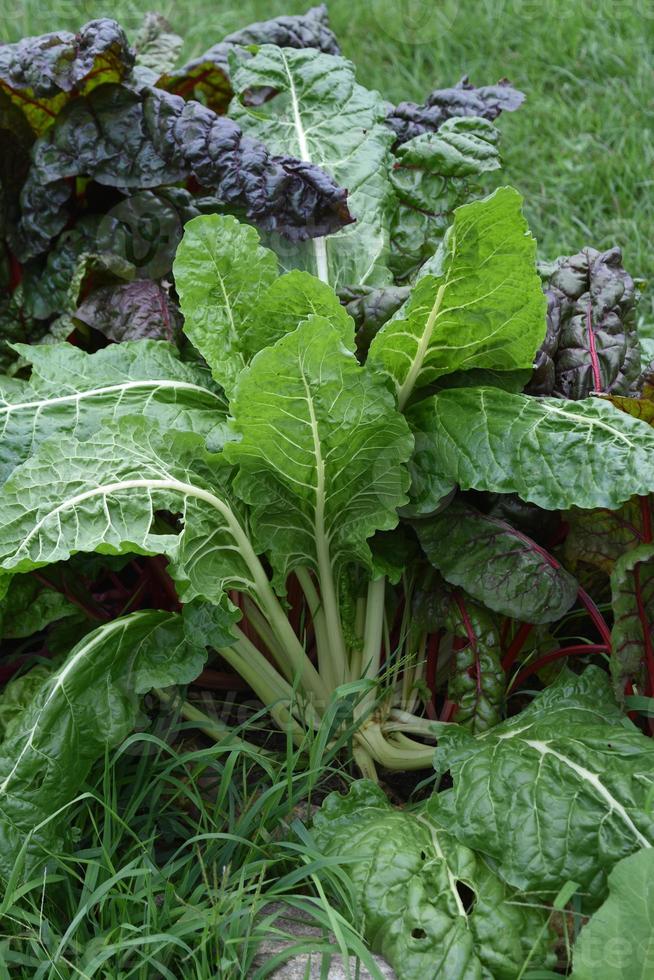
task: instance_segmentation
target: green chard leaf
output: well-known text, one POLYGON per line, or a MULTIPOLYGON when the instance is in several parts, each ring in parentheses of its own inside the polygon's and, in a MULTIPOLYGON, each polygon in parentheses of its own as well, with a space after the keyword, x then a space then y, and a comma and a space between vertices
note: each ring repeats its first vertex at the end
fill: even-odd
POLYGON ((475 738, 458 726, 441 726, 434 762, 439 772, 450 771, 455 786, 447 800, 453 833, 468 846, 489 856, 498 874, 514 887, 553 898, 568 880, 576 881, 591 908, 604 895, 605 875, 620 858, 654 843, 654 820, 649 803, 654 785, 654 744, 624 717, 612 694, 608 677, 600 668, 588 667, 580 677, 566 670, 521 713, 475 738))
POLYGON ((6 482, 0 503, 0 567, 17 573, 66 559, 77 552, 164 554, 170 558, 169 570, 177 582, 180 598, 188 602, 196 596, 221 604, 225 590, 234 587, 247 590, 252 583, 253 569, 260 569, 239 520, 240 508, 231 501, 230 470, 221 457, 206 451, 203 437, 158 426, 154 420, 129 417, 102 428, 91 440, 80 442, 70 438, 50 440, 6 482), (184 527, 165 530, 155 528, 156 513, 179 514, 184 527))
POLYGON ((639 689, 644 689, 643 666, 654 659, 654 544, 643 544, 628 551, 617 560, 611 575, 613 625, 611 634, 612 648, 610 664, 616 695, 619 701, 623 701, 626 681, 634 678, 638 681, 639 689))
POLYGON ((344 180, 349 190, 348 207, 355 220, 354 224, 336 234, 299 245, 276 241, 283 267, 306 269, 336 287, 349 284, 380 285, 390 282, 388 267, 389 231, 393 194, 388 177, 393 131, 386 125, 387 105, 377 92, 367 90, 355 82, 353 65, 343 58, 310 50, 297 50, 262 44, 254 57, 244 60, 232 59, 232 84, 237 95, 230 108, 230 114, 246 133, 264 142, 273 153, 290 154, 319 166, 337 181, 344 180), (258 97, 262 90, 267 98, 258 97))
POLYGON ((481 513, 466 503, 455 501, 440 514, 423 521, 415 521, 414 526, 423 549, 428 559, 450 584, 461 587, 476 600, 489 608, 512 618, 538 624, 559 620, 574 603, 578 589, 575 579, 548 553, 528 537, 504 521, 481 513))
POLYGON ((594 398, 572 401, 524 396, 486 387, 445 390, 413 406, 407 413, 421 454, 412 464, 421 494, 433 484, 445 490, 457 484, 462 488, 516 494, 546 509, 566 509, 572 506, 616 508, 631 496, 654 491, 654 434, 648 425, 615 409, 608 401, 594 398))
POLYGON ((298 270, 279 276, 277 259, 273 252, 261 245, 257 231, 230 216, 208 215, 197 217, 187 224, 174 264, 175 279, 185 320, 184 331, 208 362, 215 378, 230 395, 240 372, 258 351, 272 344, 297 327, 298 322, 314 314, 325 316, 347 336, 352 322, 331 287, 310 274, 298 270))
POLYGON ((535 244, 521 210, 522 198, 513 188, 499 188, 486 199, 457 208, 454 221, 430 267, 418 280, 407 303, 379 332, 371 344, 368 364, 370 369, 388 375, 394 384, 401 409, 415 390, 432 383, 441 376, 461 370, 480 368, 509 371, 531 367, 535 352, 545 333, 545 302, 535 264, 535 244))
POLYGON ((222 443, 226 409, 225 400, 201 365, 182 364, 174 347, 164 342, 145 341, 111 346, 90 355, 68 344, 36 346, 15 345, 15 349, 33 366, 30 382, 6 379, 0 380, 0 480, 4 480, 47 439, 58 435, 83 439, 90 437, 107 421, 132 413, 142 413, 173 429, 187 429, 206 436, 212 446, 222 443))
POLYGON ((0 600, 0 637, 10 639, 27 637, 43 629, 51 623, 67 618, 80 616, 80 609, 68 600, 65 596, 30 576, 15 576, 10 579, 6 596, 0 600))
POLYGON ((86 636, 71 652, 62 666, 39 684, 34 696, 18 716, 14 716, 0 750, 0 877, 8 878, 19 855, 25 860, 24 873, 28 874, 64 843, 67 806, 79 795, 92 764, 111 747, 118 744, 135 725, 139 710, 139 697, 153 688, 191 682, 201 670, 206 657, 204 646, 196 645, 180 614, 143 610, 103 625, 86 636))
POLYGON ((411 453, 412 442, 407 426, 385 385, 362 368, 355 359, 353 330, 350 326, 348 347, 341 330, 322 317, 312 317, 271 347, 259 353, 240 377, 231 406, 239 439, 224 448, 226 458, 240 467, 234 489, 251 508, 251 529, 259 550, 267 552, 281 583, 293 568, 307 564, 321 575, 355 559, 371 567, 371 555, 367 540, 377 530, 391 530, 397 523, 397 508, 406 501, 408 474, 404 465, 411 453))
POLYGON ((501 720, 506 686, 506 676, 501 663, 501 644, 498 626, 492 615, 482 607, 456 592, 451 598, 444 626, 456 638, 448 687, 448 698, 457 705, 455 721, 475 733, 486 731, 501 720))
POLYGON ((631 980, 649 980, 654 970, 654 849, 641 850, 621 860, 612 870, 608 879, 608 898, 582 929, 574 947, 571 980, 631 980))
POLYGON ((480 857, 456 840, 441 821, 437 798, 418 810, 406 813, 392 808, 382 790, 369 781, 354 783, 346 796, 332 792, 314 818, 313 833, 320 850, 328 856, 342 859, 359 901, 364 936, 372 948, 389 962, 402 980, 423 980, 440 976, 469 980, 492 977, 496 980, 514 980, 532 947, 537 944, 534 965, 549 965, 552 961, 540 936, 546 934, 544 913, 506 887, 480 857))

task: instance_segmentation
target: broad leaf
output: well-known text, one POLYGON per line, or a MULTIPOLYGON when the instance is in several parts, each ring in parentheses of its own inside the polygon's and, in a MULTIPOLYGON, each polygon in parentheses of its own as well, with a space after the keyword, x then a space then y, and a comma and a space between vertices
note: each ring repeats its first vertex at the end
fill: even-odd
POLYGON ((261 140, 274 153, 289 154, 323 169, 337 182, 344 179, 348 188, 348 207, 356 223, 335 235, 296 247, 278 242, 283 267, 306 269, 336 287, 349 284, 378 285, 391 280, 387 267, 392 193, 387 173, 393 133, 386 123, 387 107, 380 95, 355 83, 353 65, 344 59, 312 50, 296 50, 263 45, 254 57, 241 63, 233 73, 232 80, 237 95, 229 112, 245 132, 261 140), (257 96, 262 91, 269 97, 262 99, 257 96))
POLYGON ((463 843, 489 856, 504 879, 515 887, 553 897, 567 880, 577 881, 590 904, 603 896, 605 873, 622 857, 654 843, 654 823, 650 803, 654 781, 654 744, 626 719, 615 703, 606 673, 591 666, 579 677, 566 670, 520 714, 475 738, 456 726, 442 726, 434 762, 439 771, 449 770, 455 783, 449 802, 453 831, 463 843))
POLYGON ((111 346, 90 355, 68 344, 36 346, 17 345, 16 349, 33 366, 30 382, 5 379, 0 385, 0 480, 6 479, 13 469, 35 452, 43 441, 58 434, 86 439, 105 422, 128 414, 141 413, 172 429, 190 430, 207 436, 214 447, 222 442, 226 409, 224 400, 213 384, 206 370, 200 366, 182 363, 173 347, 165 343, 143 342, 111 346))
POLYGON ((553 557, 532 540, 505 522, 483 514, 463 502, 454 502, 443 513, 424 521, 416 521, 414 525, 423 549, 429 560, 451 584, 459 586, 488 608, 513 618, 533 623, 553 622, 565 614, 574 602, 577 594, 577 583, 553 557))
POLYGON ((415 406, 408 414, 423 458, 412 465, 425 470, 422 477, 426 485, 435 480, 444 488, 457 484, 463 489, 487 490, 502 493, 513 493, 546 509, 617 507, 633 495, 654 491, 654 434, 649 426, 615 409, 608 401, 594 398, 571 402, 563 399, 538 398, 508 393, 495 388, 463 388, 443 391, 415 406))
POLYGON ((536 350, 545 332, 545 303, 535 265, 535 245, 521 211, 522 199, 513 188, 500 188, 489 197, 457 209, 453 223, 427 273, 419 279, 406 305, 377 335, 370 347, 369 367, 391 376, 402 408, 414 390, 431 383, 443 375, 472 368, 487 368, 506 371, 530 367, 536 350))
POLYGON ((654 969, 654 850, 647 849, 625 858, 614 867, 608 878, 609 897, 582 929, 574 946, 572 980, 636 980, 649 980, 654 969))
POLYGON ((408 477, 404 464, 411 453, 412 443, 408 428, 383 383, 359 366, 353 353, 353 332, 350 327, 349 349, 344 345, 343 332, 322 317, 313 317, 256 357, 241 375, 231 407, 240 440, 232 442, 224 454, 241 469, 234 485, 241 498, 252 507, 252 529, 259 549, 268 552, 282 582, 296 565, 312 565, 322 574, 354 559, 370 565, 370 551, 366 540, 377 530, 392 529, 397 523, 396 508, 405 502, 408 477))
POLYGON ((139 279, 125 284, 105 286, 96 289, 78 306, 73 315, 74 319, 97 331, 109 340, 116 342, 145 339, 163 340, 172 342, 178 339, 180 331, 180 322, 178 310, 171 300, 167 289, 152 280, 139 279))
POLYGON ((82 790, 85 779, 93 763, 128 734, 137 720, 139 696, 154 688, 193 681, 202 668, 206 656, 204 646, 195 644, 180 614, 144 610, 119 619, 93 630, 71 651, 63 666, 40 684, 33 699, 12 723, 8 735, 0 744, 0 876, 8 877, 19 854, 25 859, 25 874, 47 858, 50 851, 62 847, 67 823, 66 807, 82 790))
POLYGON ((202 436, 160 428, 153 420, 126 418, 117 424, 103 427, 91 440, 82 443, 70 438, 50 440, 6 482, 0 503, 0 564, 5 570, 24 571, 66 559, 77 552, 166 554, 181 597, 186 601, 198 596, 220 603, 225 590, 234 586, 247 591, 252 584, 253 567, 258 567, 229 495, 230 473, 221 456, 207 453, 202 436), (156 514, 181 514, 183 529, 157 527, 156 514))
POLYGON ((546 931, 544 913, 523 898, 514 895, 474 852, 456 841, 441 822, 436 801, 412 813, 393 809, 383 791, 369 781, 354 783, 346 796, 332 792, 314 818, 313 834, 322 853, 343 861, 343 868, 352 881, 362 917, 361 927, 369 945, 393 966, 401 980, 423 980, 440 975, 470 980, 493 976, 497 980, 514 980, 532 947, 537 944, 534 965, 549 965, 549 958, 541 940, 546 931))

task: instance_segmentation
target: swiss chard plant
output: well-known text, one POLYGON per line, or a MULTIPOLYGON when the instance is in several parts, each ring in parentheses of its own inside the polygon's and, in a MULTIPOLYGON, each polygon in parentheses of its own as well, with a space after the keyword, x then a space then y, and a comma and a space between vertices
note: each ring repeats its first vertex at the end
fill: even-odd
MULTIPOLYGON (((52 35, 0 47, 1 178, 6 375, 0 381, 0 632, 3 639, 0 710, 0 877, 27 875, 68 842, 66 811, 96 760, 146 719, 142 695, 195 682, 209 662, 258 695, 276 724, 301 747, 316 730, 337 742, 347 728, 361 782, 347 798, 331 796, 313 824, 316 844, 349 867, 367 940, 409 980, 454 957, 460 977, 512 977, 552 965, 553 913, 576 892, 584 912, 597 909, 633 852, 651 848, 652 745, 640 717, 654 698, 652 494, 654 490, 654 403, 634 324, 635 288, 617 249, 584 251, 540 267, 517 190, 505 185, 482 197, 484 175, 499 168, 497 116, 523 102, 509 83, 475 89, 465 80, 416 104, 391 105, 358 83, 327 24, 323 7, 300 17, 280 17, 233 34, 181 69, 174 66, 180 42, 158 19, 148 19, 133 51, 113 21, 92 22, 77 35, 52 35), (376 784, 380 770, 427 770, 435 764, 442 789, 420 808, 394 811, 376 784)), ((218 738, 224 730, 185 703, 186 718, 218 738)), ((592 933, 580 942, 574 968, 584 977, 592 933)))

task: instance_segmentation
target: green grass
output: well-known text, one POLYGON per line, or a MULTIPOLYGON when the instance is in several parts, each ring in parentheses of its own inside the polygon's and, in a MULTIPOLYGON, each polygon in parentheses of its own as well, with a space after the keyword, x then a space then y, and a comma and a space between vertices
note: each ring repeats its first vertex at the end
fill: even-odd
MULTIPOLYGON (((503 118, 505 178, 525 194, 527 214, 544 258, 572 252, 589 243, 601 248, 619 244, 633 275, 649 279, 654 268, 654 8, 647 0, 470 0, 373 0, 357 3, 352 0, 329 0, 330 16, 345 53, 356 62, 362 83, 378 88, 389 100, 419 99, 430 89, 455 82, 465 72, 479 85, 507 76, 528 94, 528 102, 519 113, 503 118)), ((203 4, 196 0, 159 0, 158 7, 186 39, 185 55, 197 54, 226 33, 252 20, 306 9, 310 0, 243 0, 238 4, 203 4)), ((149 0, 116 0, 111 4, 89 0, 24 0, 18 5, 10 0, 0 0, 0 21, 8 40, 59 28, 74 28, 94 16, 114 16, 133 32, 149 0)))
MULTIPOLYGON (((262 938, 289 939, 290 951, 306 951, 307 941, 289 936, 285 920, 302 915, 326 937, 310 940, 311 951, 348 951, 370 966, 372 960, 349 921, 357 918, 345 870, 314 852, 305 828, 312 802, 318 803, 326 790, 345 785, 346 776, 335 763, 336 747, 326 751, 328 731, 318 732, 302 753, 289 744, 276 755, 232 738, 211 746, 184 728, 167 732, 166 742, 151 734, 135 734, 99 767, 68 812, 69 839, 65 853, 51 855, 47 870, 23 884, 10 884, 0 899, 0 980, 179 980, 260 980, 276 967, 274 956, 257 968, 254 958, 262 938)), ((240 733, 255 736, 262 719, 253 718, 240 733)))

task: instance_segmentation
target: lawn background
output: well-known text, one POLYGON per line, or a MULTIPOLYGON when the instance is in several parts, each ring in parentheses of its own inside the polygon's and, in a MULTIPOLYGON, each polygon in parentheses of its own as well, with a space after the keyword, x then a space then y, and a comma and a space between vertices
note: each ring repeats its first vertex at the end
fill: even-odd
MULTIPOLYGON (((329 0, 330 19, 345 54, 355 61, 361 83, 377 88, 388 100, 419 100, 433 88, 453 84, 466 72, 477 85, 492 83, 505 75, 529 97, 518 114, 502 117, 504 170, 502 179, 517 186, 526 198, 526 212, 544 259, 575 251, 589 243, 601 249, 620 244, 628 270, 640 278, 654 277, 654 2, 645 0, 404 0, 329 0)), ((199 54, 225 34, 254 20, 306 10, 312 0, 241 0, 239 4, 193 0, 22 0, 0 0, 0 39, 10 41, 29 35, 64 28, 74 30, 92 17, 116 17, 132 37, 147 9, 162 12, 185 39, 184 57, 199 54)), ((646 334, 654 329, 654 290, 649 286, 640 311, 646 334)))

